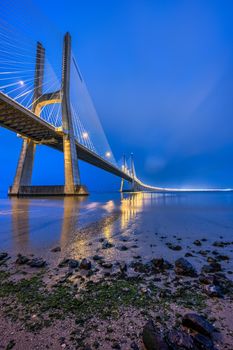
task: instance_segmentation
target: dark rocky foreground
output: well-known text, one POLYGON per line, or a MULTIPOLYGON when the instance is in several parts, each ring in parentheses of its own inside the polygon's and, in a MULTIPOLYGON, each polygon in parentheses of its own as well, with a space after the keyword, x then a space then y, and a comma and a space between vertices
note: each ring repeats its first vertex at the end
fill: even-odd
MULTIPOLYGON (((232 325, 233 303, 233 284, 223 270, 221 263, 227 260, 227 256, 217 250, 233 243, 221 241, 213 243, 215 253, 210 256, 205 250, 199 253, 207 258, 199 273, 191 263, 189 254, 178 259, 172 264, 163 257, 156 257, 145 263, 140 256, 134 256, 126 261, 109 261, 100 254, 109 249, 127 250, 128 246, 123 244, 116 248, 105 239, 100 239, 101 249, 91 258, 78 260, 69 258, 61 258, 57 266, 53 267, 42 258, 20 255, 11 258, 7 252, 0 253, 0 302, 1 308, 0 335, 0 349, 126 349, 169 350, 178 349, 210 350, 219 349, 233 349, 233 332, 232 325)), ((53 247, 52 254, 60 254, 60 247, 53 247)), ((169 244, 171 250, 181 250, 180 246, 169 244)), ((199 247, 202 243, 196 239, 194 245, 199 247)))

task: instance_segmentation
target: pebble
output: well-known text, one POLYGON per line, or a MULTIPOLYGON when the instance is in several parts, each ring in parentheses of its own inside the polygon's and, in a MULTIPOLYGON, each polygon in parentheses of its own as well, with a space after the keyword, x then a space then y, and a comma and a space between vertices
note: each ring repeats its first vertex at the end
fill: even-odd
POLYGON ((176 251, 178 251, 182 250, 182 247, 180 245, 176 245, 172 243, 166 243, 166 245, 167 245, 169 249, 176 251))
POLYGON ((0 255, 0 261, 5 259, 6 257, 7 259, 8 253, 4 252, 3 252, 1 252, 0 255))
POLYGON ((79 268, 80 266, 80 269, 90 270, 92 266, 90 261, 85 258, 81 260, 80 264, 79 268))

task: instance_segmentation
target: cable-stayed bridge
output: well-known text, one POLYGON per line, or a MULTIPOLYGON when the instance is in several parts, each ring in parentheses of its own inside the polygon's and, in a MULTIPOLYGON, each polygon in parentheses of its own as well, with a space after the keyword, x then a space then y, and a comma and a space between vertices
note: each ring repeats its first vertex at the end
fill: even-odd
POLYGON ((65 34, 63 41, 62 63, 60 69, 54 68, 47 59, 45 47, 39 42, 31 41, 22 30, 17 28, 11 23, 14 16, 10 7, 1 5, 0 36, 0 125, 16 133, 23 139, 21 151, 13 184, 9 190, 9 195, 23 195, 44 194, 49 195, 68 194, 72 195, 77 194, 83 195, 88 193, 87 189, 81 182, 78 163, 78 159, 82 160, 116 175, 122 179, 121 190, 125 190, 123 184, 125 179, 130 185, 132 192, 143 188, 137 182, 132 158, 131 163, 131 168, 127 166, 126 161, 120 165, 116 162, 101 125, 72 50, 70 33, 65 34), (35 150, 38 144, 49 146, 64 153, 65 184, 61 186, 31 186, 35 150))
MULTIPOLYGON (((137 178, 132 154, 128 165, 124 156, 121 165, 116 162, 87 89, 85 82, 81 74, 75 57, 72 51, 71 36, 67 32, 63 39, 62 64, 52 65, 47 56, 47 50, 42 43, 30 38, 30 32, 34 25, 24 12, 21 23, 18 19, 21 7, 12 9, 11 0, 7 0, 5 4, 1 5, 0 30, 0 125, 15 132, 23 139, 21 151, 13 183, 9 190, 9 195, 86 195, 88 191, 81 181, 78 163, 79 159, 105 170, 121 178, 121 191, 125 190, 125 180, 129 185, 126 190, 135 191, 177 191, 177 189, 161 188, 147 185, 137 178), (38 144, 46 145, 64 153, 65 184, 60 186, 31 186, 32 173, 36 148, 38 144), (17 28, 13 23, 17 17, 17 28)), ((54 59, 57 54, 53 52, 50 56, 54 59)))

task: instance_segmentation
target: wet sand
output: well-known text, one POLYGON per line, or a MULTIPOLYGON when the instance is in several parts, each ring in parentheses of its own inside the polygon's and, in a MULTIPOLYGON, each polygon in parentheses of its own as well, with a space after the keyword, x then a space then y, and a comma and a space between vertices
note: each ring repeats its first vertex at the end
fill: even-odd
POLYGON ((56 318, 35 330, 31 326, 32 321, 41 325, 41 309, 31 315, 32 309, 27 310, 27 318, 31 320, 29 329, 25 317, 25 311, 19 310, 16 314, 7 311, 10 303, 18 304, 22 294, 3 294, 1 302, 2 309, 0 330, 3 335, 0 345, 4 348, 11 341, 15 342, 14 349, 56 349, 60 348, 75 349, 91 348, 108 349, 114 348, 123 349, 143 349, 142 329, 147 320, 152 318, 163 334, 176 325, 182 322, 183 315, 189 311, 195 311, 213 320, 221 331, 221 340, 215 341, 215 346, 220 349, 233 349, 231 320, 232 302, 231 286, 225 281, 232 280, 233 228, 233 194, 207 193, 161 195, 140 193, 121 196, 117 194, 93 195, 87 198, 43 199, 1 199, 0 215, 1 220, 0 235, 0 252, 5 251, 12 257, 1 266, 1 273, 9 272, 11 276, 3 277, 3 290, 8 278, 16 284, 22 279, 30 280, 35 275, 41 274, 45 286, 39 285, 46 300, 48 291, 53 290, 54 285, 61 285, 70 288, 75 297, 93 298, 93 304, 100 298, 103 309, 109 306, 106 297, 111 301, 112 313, 105 315, 96 307, 85 306, 92 315, 73 315, 70 309, 65 313, 63 322, 56 318), (210 264, 216 260, 221 266, 221 270, 205 273, 216 276, 227 291, 222 297, 207 296, 205 283, 200 282, 203 266, 210 264), (175 261, 184 256, 197 272, 197 276, 190 280, 190 276, 177 276, 175 261), (19 253, 29 258, 40 257, 47 262, 44 268, 33 268, 25 264, 15 264, 19 253), (161 271, 155 270, 152 260, 160 258, 168 260, 174 267, 161 271), (193 302, 188 295, 182 301, 177 290, 188 286, 193 289, 193 302), (115 305, 114 294, 102 295, 106 287, 104 283, 110 284, 110 291, 121 290, 119 303, 115 305), (80 268, 80 262, 84 258, 92 264, 90 268, 80 268), (79 267, 73 268, 66 259, 72 259, 79 262, 79 267), (88 287, 90 282, 96 284, 97 295, 88 287), (225 274, 225 279, 220 281, 218 274, 225 274), (134 303, 137 298, 142 299, 142 303, 134 303), (122 263, 127 266, 125 272, 122 263), (63 266, 58 267, 63 260, 63 266), (167 297, 165 289, 169 290, 167 297), (95 256, 102 258, 96 260, 95 256))

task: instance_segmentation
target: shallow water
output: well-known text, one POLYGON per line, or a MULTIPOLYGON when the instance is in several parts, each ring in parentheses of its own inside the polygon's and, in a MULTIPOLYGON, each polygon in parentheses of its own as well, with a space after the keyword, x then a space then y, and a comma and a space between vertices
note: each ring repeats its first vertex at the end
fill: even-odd
MULTIPOLYGON (((143 193, 122 195, 115 193, 107 194, 93 194, 85 198, 38 198, 30 199, 24 198, 0 199, 0 251, 6 250, 14 257, 17 253, 30 254, 42 256, 52 262, 57 262, 63 255, 76 258, 93 256, 96 252, 105 256, 106 260, 127 260, 139 255, 146 261, 157 256, 163 256, 167 259, 173 261, 177 258, 184 255, 186 251, 193 251, 195 257, 189 258, 197 267, 207 259, 196 252, 210 248, 210 252, 216 249, 222 254, 226 254, 232 257, 233 245, 229 245, 225 248, 216 248, 211 245, 215 240, 233 241, 233 193, 201 193, 155 194, 143 193), (171 250, 165 245, 168 242, 179 244, 184 248, 180 251, 171 250), (114 244, 112 249, 102 249, 101 237, 114 244), (206 238, 201 247, 193 246, 193 240, 206 238), (51 248, 61 246, 61 253, 50 253, 51 248), (123 244, 128 250, 124 251, 118 250, 123 244)), ((227 271, 233 269, 232 260, 223 264, 227 271)))

